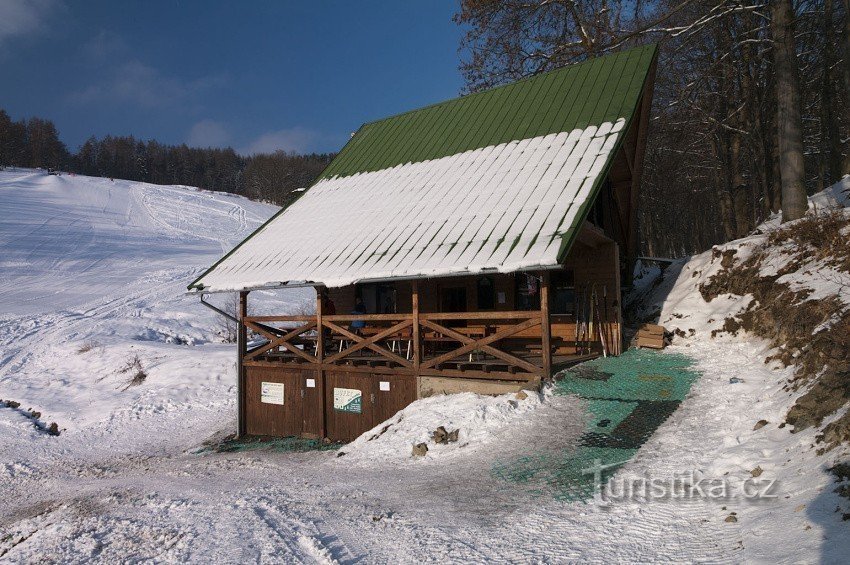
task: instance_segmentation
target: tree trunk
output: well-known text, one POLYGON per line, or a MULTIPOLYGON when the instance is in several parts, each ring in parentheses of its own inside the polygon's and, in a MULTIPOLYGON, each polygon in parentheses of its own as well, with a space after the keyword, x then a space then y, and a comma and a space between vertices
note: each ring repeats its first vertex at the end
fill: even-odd
POLYGON ((780 169, 782 192, 782 222, 803 218, 808 207, 804 183, 804 169, 799 79, 793 28, 793 14, 791 0, 775 0, 771 6, 771 28, 773 37, 777 92, 777 114, 778 142, 780 154, 780 169))
POLYGON ((733 131, 730 135, 730 148, 729 146, 730 157, 729 161, 731 166, 730 177, 729 181, 736 226, 735 237, 740 238, 746 236, 749 231, 749 220, 747 196, 747 187, 741 172, 741 135, 737 132, 733 131))
MULTIPOLYGON (((844 0, 845 12, 845 21, 843 43, 844 50, 843 63, 844 95, 844 107, 846 128, 850 129, 850 0, 844 0)), ((848 141, 845 145, 845 153, 842 171, 843 174, 850 174, 850 133, 847 134, 848 141)))
POLYGON ((841 144, 838 128, 838 116, 835 110, 836 94, 833 79, 832 70, 836 63, 837 55, 835 51, 837 44, 834 33, 833 18, 833 0, 824 0, 824 18, 823 16, 825 42, 823 56, 824 60, 823 65, 821 109, 821 149, 822 153, 821 162, 825 174, 821 175, 821 182, 824 188, 838 181, 842 175, 841 144))

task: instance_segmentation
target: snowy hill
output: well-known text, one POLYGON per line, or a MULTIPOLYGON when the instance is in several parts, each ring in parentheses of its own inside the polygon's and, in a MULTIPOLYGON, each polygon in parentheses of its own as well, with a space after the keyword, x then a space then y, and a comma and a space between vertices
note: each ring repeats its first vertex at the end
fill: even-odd
MULTIPOLYGON (((161 440, 138 431, 154 424, 168 426, 167 418, 147 418, 154 413, 174 411, 183 418, 185 409, 218 412, 232 403, 233 346, 222 345, 223 322, 184 293, 187 283, 277 210, 273 207, 228 194, 206 192, 190 187, 167 186, 69 175, 51 176, 39 171, 20 169, 0 172, 0 398, 22 403, 20 409, 35 409, 44 425, 55 421, 63 434, 65 447, 79 441, 94 449, 98 438, 119 428, 134 437, 116 440, 158 444, 161 440), (137 357, 147 377, 146 386, 125 388, 135 372, 127 368, 137 357)), ((23 449, 38 448, 29 443, 38 433, 20 411, 0 410, 0 442, 23 449)), ((6 474, 13 473, 5 462, 6 474)))

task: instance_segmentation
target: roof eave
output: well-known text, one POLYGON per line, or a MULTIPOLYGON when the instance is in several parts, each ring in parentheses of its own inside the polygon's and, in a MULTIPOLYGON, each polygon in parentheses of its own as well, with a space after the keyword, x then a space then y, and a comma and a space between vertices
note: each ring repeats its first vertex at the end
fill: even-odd
MULTIPOLYGON (((560 270, 564 266, 560 264, 550 264, 548 265, 537 265, 506 271, 495 268, 490 268, 473 271, 461 271, 446 273, 426 275, 427 274, 369 278, 359 279, 345 286, 378 283, 399 282, 419 280, 450 278, 469 276, 506 274, 540 271, 560 270)), ((290 288, 325 287, 326 283, 307 281, 307 282, 267 284, 226 289, 209 289, 194 287, 185 294, 194 295, 239 292, 245 292, 259 290, 278 290, 290 288)))

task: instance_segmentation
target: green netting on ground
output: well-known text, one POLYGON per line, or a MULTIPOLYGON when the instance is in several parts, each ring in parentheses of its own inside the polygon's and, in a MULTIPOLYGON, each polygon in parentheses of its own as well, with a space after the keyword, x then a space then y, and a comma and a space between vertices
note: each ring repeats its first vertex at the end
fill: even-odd
POLYGON ((588 362, 566 371, 568 377, 557 383, 556 394, 575 394, 584 398, 623 400, 682 401, 697 375, 689 369, 692 363, 688 358, 681 355, 661 353, 645 349, 632 349, 617 357, 601 358, 588 362))
POLYGON ((341 446, 335 443, 327 444, 315 439, 307 439, 295 437, 269 438, 248 437, 243 439, 228 439, 219 443, 204 445, 194 453, 217 452, 240 452, 258 450, 281 452, 298 452, 336 450, 341 446))
POLYGON ((626 463, 676 409, 700 374, 691 369, 692 363, 686 356, 645 350, 630 350, 618 357, 594 360, 572 368, 560 374, 554 393, 558 395, 575 395, 586 400, 586 427, 577 447, 561 451, 541 450, 541 454, 497 462, 492 469, 494 476, 506 481, 526 484, 553 493, 556 499, 570 501, 590 499, 622 465, 626 463))

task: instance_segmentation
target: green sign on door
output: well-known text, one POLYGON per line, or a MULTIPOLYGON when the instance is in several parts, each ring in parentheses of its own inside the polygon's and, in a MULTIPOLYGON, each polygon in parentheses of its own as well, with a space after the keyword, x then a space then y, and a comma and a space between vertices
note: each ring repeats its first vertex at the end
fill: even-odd
POLYGON ((362 392, 356 389, 340 388, 334 388, 334 409, 339 411, 359 414, 362 413, 362 392))

